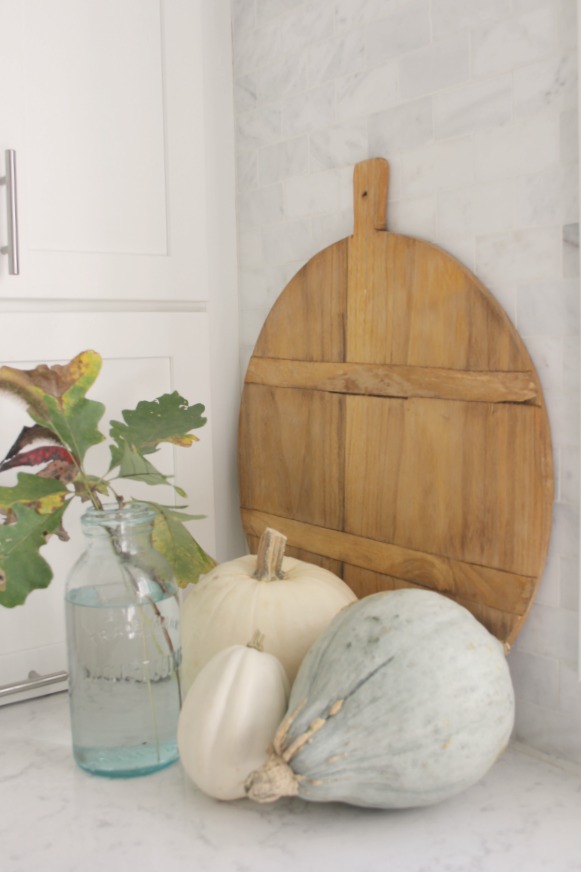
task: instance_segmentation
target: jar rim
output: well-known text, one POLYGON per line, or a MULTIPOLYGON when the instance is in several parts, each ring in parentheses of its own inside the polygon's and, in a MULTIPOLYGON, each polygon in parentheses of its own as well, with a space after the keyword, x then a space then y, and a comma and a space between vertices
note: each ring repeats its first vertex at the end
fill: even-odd
POLYGON ((116 503, 105 503, 102 509, 98 509, 93 506, 87 508, 81 520, 84 525, 95 526, 99 526, 106 522, 109 525, 120 525, 130 523, 144 523, 151 522, 155 517, 155 510, 147 503, 136 501, 132 501, 122 506, 116 503))

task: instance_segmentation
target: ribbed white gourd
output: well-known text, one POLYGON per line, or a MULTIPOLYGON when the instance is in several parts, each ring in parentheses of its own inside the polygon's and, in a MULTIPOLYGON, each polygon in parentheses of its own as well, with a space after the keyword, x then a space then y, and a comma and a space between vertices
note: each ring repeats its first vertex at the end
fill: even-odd
POLYGON ((296 795, 311 801, 339 801, 360 806, 391 808, 429 805, 452 796, 475 784, 490 768, 509 742, 514 720, 514 692, 503 646, 466 609, 442 595, 414 588, 374 594, 358 601, 339 614, 306 654, 291 692, 288 711, 277 732, 269 761, 247 779, 247 795, 259 802, 270 802, 282 796, 296 795))
POLYGON ((289 692, 289 683, 283 666, 274 656, 260 650, 261 641, 256 639, 248 645, 233 645, 217 653, 200 671, 185 698, 178 721, 178 747, 183 767, 190 778, 203 792, 217 799, 230 800, 244 797, 244 781, 252 770, 265 762, 276 729, 286 709, 289 692))

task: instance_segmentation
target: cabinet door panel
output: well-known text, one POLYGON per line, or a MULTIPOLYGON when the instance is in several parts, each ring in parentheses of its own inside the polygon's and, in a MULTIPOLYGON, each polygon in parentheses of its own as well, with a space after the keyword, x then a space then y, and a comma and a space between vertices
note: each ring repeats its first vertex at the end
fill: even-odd
MULTIPOLYGON (((152 313, 121 313, 5 315, 1 317, 4 337, 1 363, 28 369, 40 363, 64 363, 85 348, 93 348, 103 356, 103 369, 88 396, 107 405, 100 429, 107 436, 109 419, 119 419, 124 408, 132 409, 141 400, 152 400, 163 393, 178 390, 190 403, 203 402, 209 422, 198 433, 199 441, 186 450, 164 446, 154 459, 158 468, 175 479, 187 492, 189 511, 208 516, 189 525, 193 534, 208 552, 215 552, 213 479, 212 420, 210 400, 208 329, 206 313, 152 313)), ((72 539, 64 544, 54 536, 41 552, 53 569, 54 577, 48 589, 31 592, 24 605, 11 609, 0 608, 0 686, 25 680, 31 670, 43 674, 66 669, 63 599, 66 574, 84 547, 79 518, 84 508, 77 504, 67 511, 64 523, 72 539)), ((0 397, 0 455, 4 457, 22 426, 31 423, 22 406, 3 393, 0 397)), ((131 485, 130 490, 120 484, 119 491, 136 497, 151 498, 163 503, 176 504, 175 492, 168 486, 131 485)), ((108 465, 108 445, 104 443, 89 450, 88 470, 104 472, 108 465)), ((16 476, 10 472, 2 475, 2 485, 12 485, 16 476)), ((23 697, 8 695, 0 698, 0 705, 23 697)), ((61 689, 63 684, 49 686, 48 692, 61 689)))
MULTIPOLYGON (((0 162, 6 148, 17 150, 20 239, 20 276, 7 275, 7 258, 0 258, 0 298, 203 300, 208 298, 207 276, 203 66, 204 42, 201 0, 46 0, 0 0, 0 27, 10 35, 10 46, 0 54, 0 80, 10 85, 0 92, 0 111, 3 121, 0 137, 0 162)), ((1 215, 0 242, 6 244, 4 215, 1 215)), ((5 211, 5 190, 0 188, 0 210, 5 211)))

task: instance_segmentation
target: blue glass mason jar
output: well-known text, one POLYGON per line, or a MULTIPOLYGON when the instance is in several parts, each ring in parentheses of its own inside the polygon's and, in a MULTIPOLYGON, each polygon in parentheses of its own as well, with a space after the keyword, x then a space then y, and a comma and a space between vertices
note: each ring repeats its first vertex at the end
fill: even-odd
POLYGON ((165 559, 152 547, 152 535, 155 512, 148 504, 130 503, 125 506, 107 506, 102 510, 88 508, 81 521, 87 547, 70 572, 65 593, 71 727, 74 758, 80 767, 94 774, 112 777, 143 775, 161 769, 177 760, 177 724, 181 703, 180 670, 179 599, 171 568, 165 559))

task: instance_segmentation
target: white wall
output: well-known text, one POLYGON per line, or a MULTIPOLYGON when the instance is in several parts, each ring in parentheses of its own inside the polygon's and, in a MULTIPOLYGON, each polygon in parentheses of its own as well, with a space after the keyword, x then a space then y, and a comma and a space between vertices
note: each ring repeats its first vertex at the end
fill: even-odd
POLYGON ((577 41, 576 0, 232 0, 233 15, 241 342, 244 367, 265 317, 289 278, 319 249, 352 233, 351 186, 353 164, 374 155, 388 158, 392 170, 388 222, 389 229, 437 242, 474 270, 504 306, 532 353, 545 389, 553 435, 557 482, 554 529, 546 572, 530 618, 509 657, 517 693, 517 737, 542 750, 581 762, 581 684, 578 679, 579 545, 579 335, 578 244, 577 41))

